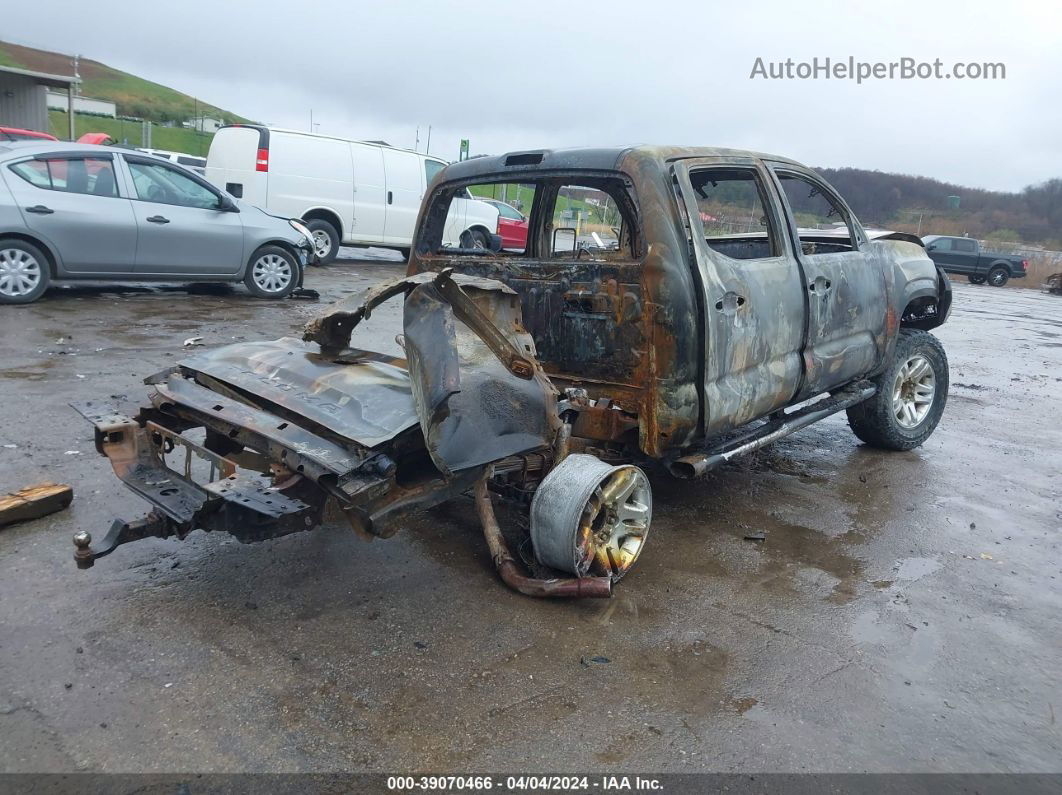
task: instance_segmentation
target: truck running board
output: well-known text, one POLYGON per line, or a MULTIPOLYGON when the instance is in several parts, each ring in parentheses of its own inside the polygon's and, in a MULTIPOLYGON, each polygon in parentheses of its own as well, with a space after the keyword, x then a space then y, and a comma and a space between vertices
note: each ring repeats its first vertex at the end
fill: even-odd
POLYGON ((873 396, 877 391, 876 385, 869 381, 860 381, 842 389, 827 397, 789 414, 777 412, 765 423, 738 437, 728 439, 717 445, 678 458, 668 464, 669 471, 677 477, 688 479, 701 476, 736 457, 754 451, 826 417, 864 401, 873 396))

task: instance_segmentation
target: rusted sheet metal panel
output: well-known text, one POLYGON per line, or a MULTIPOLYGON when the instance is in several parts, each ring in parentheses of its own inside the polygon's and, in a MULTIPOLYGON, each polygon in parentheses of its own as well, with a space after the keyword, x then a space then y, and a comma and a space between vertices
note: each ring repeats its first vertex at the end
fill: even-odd
POLYGON ((269 449, 264 450, 273 460, 284 464, 292 471, 306 474, 316 479, 326 474, 342 476, 359 466, 365 456, 310 432, 273 414, 253 408, 245 404, 220 395, 178 375, 171 375, 166 382, 156 384, 151 399, 156 408, 165 410, 168 405, 179 414, 182 407, 189 409, 207 426, 223 432, 235 431, 233 438, 242 443, 264 441, 269 449))
POLYGON ((537 360, 552 377, 576 379, 581 382, 638 386, 637 376, 647 345, 643 307, 640 264, 631 262, 591 262, 555 261, 545 268, 540 260, 524 263, 512 258, 489 263, 466 263, 449 256, 445 263, 458 263, 470 275, 506 284, 520 299, 522 325, 533 338, 537 360))
POLYGON ((381 282, 357 295, 342 299, 328 306, 304 326, 303 340, 319 343, 323 353, 330 354, 348 348, 353 329, 364 319, 368 318, 375 307, 393 297, 406 293, 415 285, 435 278, 435 274, 422 274, 415 276, 381 282))
POLYGON ((316 346, 291 338, 282 338, 275 341, 241 343, 198 354, 181 362, 182 368, 207 375, 296 413, 337 434, 368 447, 375 447, 417 424, 418 420, 404 360, 370 352, 349 350, 339 357, 321 355, 316 346))
MULTIPOLYGON (((308 322, 304 329, 303 340, 320 344, 323 353, 330 354, 343 350, 349 346, 351 333, 362 320, 368 318, 375 307, 393 297, 407 293, 419 284, 430 282, 438 278, 439 273, 425 272, 401 278, 383 282, 357 295, 337 301, 308 322)), ((509 290, 506 286, 495 281, 482 279, 462 274, 452 274, 451 279, 461 287, 474 286, 483 289, 509 290)))
MULTIPOLYGON (((418 285, 407 298, 404 309, 404 336, 414 394, 426 445, 436 467, 448 474, 551 445, 560 425, 556 409, 557 393, 536 363, 530 379, 513 373, 479 335, 455 317, 455 305, 444 297, 441 286, 433 282, 418 285)), ((513 292, 485 279, 479 287, 467 284, 462 288, 466 296, 513 348, 534 356, 534 342, 520 325, 520 306, 513 292)))
POLYGON ((637 148, 626 153, 618 165, 637 188, 637 201, 646 249, 642 265, 643 330, 647 343, 637 381, 644 393, 640 401, 640 447, 646 454, 658 458, 689 443, 698 435, 701 423, 702 399, 699 383, 703 365, 702 320, 697 274, 691 265, 689 245, 666 160, 674 154, 671 148, 637 148))
MULTIPOLYGON (((685 236, 678 225, 669 177, 655 149, 602 150, 579 162, 560 152, 547 152, 541 160, 553 190, 564 181, 604 188, 625 185, 614 199, 629 210, 635 227, 628 232, 637 242, 635 259, 614 254, 592 261, 565 261, 547 256, 519 259, 505 256, 491 259, 415 253, 410 262, 410 273, 453 267, 471 275, 500 280, 520 293, 524 324, 536 341, 539 361, 555 384, 584 387, 593 398, 607 397, 639 418, 640 448, 656 458, 696 437, 700 417, 699 376, 701 365, 700 314, 685 236), (557 170, 566 166, 580 169, 568 175, 557 170), (586 171, 591 162, 606 170, 586 171)), ((517 182, 544 178, 538 169, 510 169, 494 174, 489 160, 446 173, 486 181, 496 179, 517 182)), ((431 239, 431 224, 444 221, 429 214, 422 217, 422 237, 431 239)))

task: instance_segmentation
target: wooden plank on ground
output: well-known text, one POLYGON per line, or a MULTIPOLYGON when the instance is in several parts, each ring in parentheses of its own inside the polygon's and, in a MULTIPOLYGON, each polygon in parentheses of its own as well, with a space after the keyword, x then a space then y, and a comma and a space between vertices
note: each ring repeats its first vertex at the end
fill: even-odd
POLYGON ((62 510, 69 506, 73 496, 71 486, 45 482, 6 495, 0 496, 0 527, 16 522, 37 518, 62 510))

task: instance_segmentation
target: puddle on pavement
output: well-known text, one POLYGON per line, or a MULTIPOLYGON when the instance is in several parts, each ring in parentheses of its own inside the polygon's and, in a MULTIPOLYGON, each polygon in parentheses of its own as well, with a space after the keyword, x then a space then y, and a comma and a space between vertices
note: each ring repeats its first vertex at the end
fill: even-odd
POLYGON ((667 704, 682 714, 702 715, 708 712, 717 712, 727 700, 723 686, 730 659, 728 651, 700 639, 690 642, 676 641, 657 647, 631 663, 637 675, 630 678, 631 685, 646 702, 659 705, 667 704))
POLYGON ((942 564, 933 558, 916 558, 906 558, 898 560, 894 567, 894 576, 895 580, 915 581, 942 568, 942 564))
POLYGON ((864 581, 864 562, 848 553, 849 546, 860 538, 850 533, 831 537, 818 530, 772 517, 765 517, 762 523, 768 535, 762 549, 764 560, 759 568, 761 579, 758 585, 815 595, 833 604, 847 604, 856 597, 859 585, 864 581))

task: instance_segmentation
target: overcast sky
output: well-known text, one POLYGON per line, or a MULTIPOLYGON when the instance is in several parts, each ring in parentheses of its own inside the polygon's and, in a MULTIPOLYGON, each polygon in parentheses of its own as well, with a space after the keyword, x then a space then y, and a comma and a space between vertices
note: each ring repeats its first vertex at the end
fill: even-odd
POLYGON ((473 153, 495 153, 517 149, 647 142, 728 146, 772 152, 818 166, 850 166, 929 176, 971 186, 1010 190, 1062 174, 1062 12, 1054 2, 812 2, 623 0, 392 2, 305 0, 301 3, 186 0, 160 8, 35 0, 5 4, 0 39, 83 55, 183 91, 242 115, 278 126, 309 129, 311 108, 319 132, 413 147, 419 124, 421 152, 431 124, 431 153, 456 160, 459 138, 470 138, 473 153), (791 80, 749 79, 756 61, 802 60, 819 59, 874 61, 941 59, 947 71, 954 62, 1002 62, 1005 80, 791 80))

